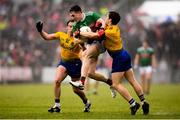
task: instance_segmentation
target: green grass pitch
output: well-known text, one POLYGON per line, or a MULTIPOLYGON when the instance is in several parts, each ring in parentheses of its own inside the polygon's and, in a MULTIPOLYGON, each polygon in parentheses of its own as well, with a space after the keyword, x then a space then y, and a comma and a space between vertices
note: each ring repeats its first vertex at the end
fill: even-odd
MULTIPOLYGON (((180 84, 160 84, 152 85, 151 94, 146 97, 150 104, 150 114, 146 116, 143 116, 141 108, 134 117, 130 115, 129 105, 119 94, 115 99, 111 98, 109 87, 101 83, 98 91, 98 95, 87 95, 92 104, 91 112, 87 113, 82 112, 84 106, 80 98, 73 93, 70 85, 62 84, 62 88, 61 105, 62 110, 61 113, 48 113, 47 110, 50 106, 54 104, 53 89, 53 84, 16 84, 14 85, 0 85, 0 119, 43 119, 47 118, 50 119, 142 119, 148 119, 159 118, 157 119, 164 118, 162 119, 169 118, 176 118, 176 119, 180 118, 180 84)), ((139 102, 139 100, 132 89, 129 85, 125 84, 135 99, 139 102)))

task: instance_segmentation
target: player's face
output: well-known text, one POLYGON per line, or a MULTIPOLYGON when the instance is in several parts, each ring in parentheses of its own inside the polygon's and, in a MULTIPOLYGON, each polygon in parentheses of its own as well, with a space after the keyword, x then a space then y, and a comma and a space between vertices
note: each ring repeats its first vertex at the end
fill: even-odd
POLYGON ((73 20, 77 22, 80 21, 82 12, 72 12, 74 11, 70 12, 70 16, 71 20, 73 20))
POLYGON ((67 28, 67 30, 70 34, 72 31, 73 22, 69 22, 67 28))
POLYGON ((105 20, 105 24, 107 25, 111 24, 110 23, 109 15, 107 15, 105 20))
POLYGON ((143 47, 146 48, 148 47, 148 43, 144 41, 143 43, 143 47))

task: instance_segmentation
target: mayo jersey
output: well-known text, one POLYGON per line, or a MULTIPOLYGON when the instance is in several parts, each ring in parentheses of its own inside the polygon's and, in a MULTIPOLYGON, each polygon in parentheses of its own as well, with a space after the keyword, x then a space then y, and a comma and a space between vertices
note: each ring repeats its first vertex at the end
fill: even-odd
POLYGON ((106 49, 112 51, 117 50, 121 50, 123 46, 122 41, 122 39, 120 33, 120 27, 119 29, 118 25, 112 25, 110 26, 106 26, 105 31, 105 36, 106 38, 104 42, 104 45, 106 49))
POLYGON ((61 32, 56 32, 55 34, 58 39, 59 37, 60 45, 60 55, 63 60, 79 59, 79 55, 81 47, 80 49, 80 46, 78 44, 74 44, 74 38, 69 36, 67 33, 61 32))
POLYGON ((154 55, 154 51, 153 48, 149 47, 146 49, 143 47, 141 47, 137 49, 137 53, 139 54, 140 58, 140 66, 147 66, 151 65, 151 57, 153 53, 154 55))
POLYGON ((100 17, 97 13, 93 12, 86 12, 88 13, 84 13, 84 17, 81 21, 77 22, 75 22, 73 26, 73 30, 71 31, 75 32, 78 28, 79 29, 84 26, 89 26, 90 28, 94 26, 96 22, 100 17))

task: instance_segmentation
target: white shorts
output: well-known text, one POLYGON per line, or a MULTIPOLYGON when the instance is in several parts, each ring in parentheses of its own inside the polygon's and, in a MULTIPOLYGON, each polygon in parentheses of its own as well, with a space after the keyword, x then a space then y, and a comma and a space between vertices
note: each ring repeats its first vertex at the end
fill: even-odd
POLYGON ((146 67, 141 67, 139 68, 140 74, 145 74, 152 73, 152 67, 150 66, 144 66, 146 67))

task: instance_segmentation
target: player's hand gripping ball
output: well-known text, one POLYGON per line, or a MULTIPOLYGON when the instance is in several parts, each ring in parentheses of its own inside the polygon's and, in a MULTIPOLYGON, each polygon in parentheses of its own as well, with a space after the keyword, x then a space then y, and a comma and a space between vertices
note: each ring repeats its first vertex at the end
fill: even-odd
MULTIPOLYGON (((80 32, 91 32, 91 28, 88 26, 84 26, 80 28, 80 32)), ((87 37, 80 36, 80 39, 85 42, 89 40, 88 39, 87 37)))

